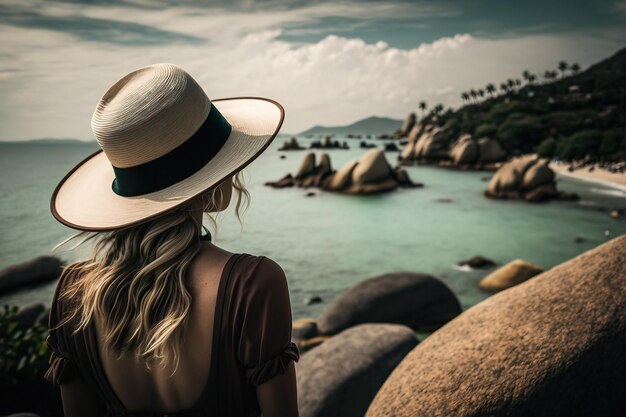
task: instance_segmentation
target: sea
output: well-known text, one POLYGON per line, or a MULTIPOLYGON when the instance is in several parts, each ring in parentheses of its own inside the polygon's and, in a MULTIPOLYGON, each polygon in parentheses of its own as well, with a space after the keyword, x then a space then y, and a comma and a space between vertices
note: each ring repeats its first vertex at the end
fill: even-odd
MULTIPOLYGON (((282 152, 277 149, 290 137, 280 135, 264 153, 244 170, 251 201, 240 226, 231 207, 218 215, 218 231, 213 231, 214 243, 230 251, 269 256, 281 265, 287 276, 294 319, 316 317, 341 292, 365 279, 386 273, 406 271, 430 274, 446 283, 466 309, 490 296, 478 287, 478 283, 491 270, 471 270, 455 266, 458 261, 477 255, 485 256, 502 265, 516 259, 523 259, 548 269, 626 232, 626 220, 611 218, 611 210, 626 210, 626 189, 572 179, 558 177, 558 190, 580 194, 580 201, 555 201, 533 205, 522 201, 496 201, 483 196, 492 172, 459 171, 429 166, 406 167, 411 180, 425 184, 423 188, 401 189, 381 195, 354 196, 297 188, 273 189, 263 184, 297 171, 307 151, 282 152), (322 302, 310 303, 312 297, 320 297, 322 302)), ((49 202, 55 186, 72 167, 99 148, 96 142, 74 142, 58 143, 42 142, 0 143, 0 269, 51 252, 53 247, 76 232, 56 221, 50 213, 49 202)), ((25 305, 38 302, 49 304, 56 282, 0 295, 0 304, 25 305)), ((367 152, 359 147, 359 139, 336 138, 348 142, 350 149, 317 151, 317 156, 327 151, 335 169, 367 152)), ((80 258, 89 252, 72 249, 70 242, 53 253, 69 262, 80 258)), ((398 152, 385 152, 389 162, 395 166, 398 152)), ((306 146, 314 139, 299 137, 300 143, 306 146)), ((369 140, 381 146, 383 141, 369 140)))

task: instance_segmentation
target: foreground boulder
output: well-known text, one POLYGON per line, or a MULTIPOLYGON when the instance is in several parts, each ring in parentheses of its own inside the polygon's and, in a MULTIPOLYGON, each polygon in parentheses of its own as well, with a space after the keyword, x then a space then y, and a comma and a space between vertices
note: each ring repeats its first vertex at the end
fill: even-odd
POLYGON ((487 291, 494 292, 501 291, 517 285, 537 275, 541 274, 543 270, 537 266, 526 261, 517 259, 503 266, 482 279, 478 286, 487 291))
POLYGON ((455 296, 443 282, 429 275, 407 272, 400 272, 382 275, 367 279, 348 289, 335 298, 319 317, 317 324, 318 329, 321 334, 333 334, 355 325, 363 323, 396 323, 405 325, 415 329, 430 329, 435 328, 447 322, 462 312, 459 302, 455 296))
POLYGON ((397 364, 417 345, 418 341, 414 332, 405 326, 389 324, 363 324, 349 329, 328 339, 323 343, 304 354, 296 365, 299 413, 301 417, 362 417, 376 393, 397 364))
POLYGON ((58 257, 44 255, 35 258, 28 261, 10 266, 0 271, 0 293, 22 288, 27 286, 55 280, 60 276, 63 267, 63 263, 58 257))
POLYGON ((531 202, 540 202, 555 198, 566 199, 572 199, 577 197, 566 193, 559 193, 556 188, 554 172, 548 167, 548 161, 539 158, 535 155, 528 155, 516 158, 508 162, 498 169, 491 179, 485 194, 487 197, 498 198, 521 198, 531 202))
POLYGON ((461 417, 494 416, 523 417, 583 416, 608 417, 624 415, 626 408, 626 291, 626 236, 622 236, 555 267, 525 283, 493 296, 473 307, 430 336, 412 351, 394 371, 378 393, 367 413, 367 417, 391 416, 404 417, 456 416, 461 417))

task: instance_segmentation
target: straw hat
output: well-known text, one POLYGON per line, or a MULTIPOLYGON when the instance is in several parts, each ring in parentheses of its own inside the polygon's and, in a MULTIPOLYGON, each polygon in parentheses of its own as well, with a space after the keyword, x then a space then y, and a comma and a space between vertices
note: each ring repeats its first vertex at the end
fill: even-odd
POLYGON ((78 230, 101 231, 114 230, 138 224, 168 212, 217 185, 249 164, 265 150, 278 133, 284 118, 284 108, 278 103, 269 99, 253 97, 228 98, 211 101, 193 78, 181 68, 171 64, 157 64, 135 70, 119 80, 104 94, 93 115, 91 126, 101 149, 84 159, 63 178, 53 192, 50 205, 53 216, 63 224, 78 230))

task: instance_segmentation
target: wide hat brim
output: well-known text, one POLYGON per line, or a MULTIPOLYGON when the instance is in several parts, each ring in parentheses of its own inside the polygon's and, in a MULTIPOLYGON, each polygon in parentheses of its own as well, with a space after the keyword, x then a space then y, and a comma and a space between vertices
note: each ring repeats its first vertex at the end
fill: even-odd
POLYGON ((74 229, 88 231, 109 231, 133 226, 155 218, 173 210, 206 191, 219 185, 222 181, 244 168, 261 154, 278 134, 284 119, 284 108, 278 103, 269 99, 257 97, 237 97, 212 100, 213 104, 232 126, 232 130, 224 145, 210 161, 194 174, 166 188, 146 194, 132 197, 120 196, 113 191, 112 184, 115 176, 111 163, 102 149, 90 155, 70 171, 59 183, 52 194, 50 205, 53 216, 60 222, 74 229))

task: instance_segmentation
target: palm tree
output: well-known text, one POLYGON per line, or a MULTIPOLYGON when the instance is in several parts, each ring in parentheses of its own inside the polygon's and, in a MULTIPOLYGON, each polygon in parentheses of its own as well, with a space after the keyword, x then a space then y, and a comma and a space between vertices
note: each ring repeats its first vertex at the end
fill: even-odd
POLYGON ((577 74, 580 70, 580 65, 578 63, 573 63, 570 67, 571 72, 572 70, 572 74, 577 74))
POLYGON ((444 109, 444 106, 442 104, 438 104, 434 107, 434 111, 437 115, 442 113, 444 109))
POLYGON ((508 86, 510 91, 512 91, 515 86, 515 81, 513 79, 509 79, 507 80, 507 84, 508 86))
POLYGON ((427 107, 427 103, 424 101, 420 101, 418 106, 421 111, 422 111, 422 115, 424 116, 425 111, 427 107))
POLYGON ((470 95, 474 101, 477 97, 477 93, 478 94, 476 90, 475 89, 471 89, 470 91, 470 95))
POLYGON ((485 92, 483 89, 479 89, 477 92, 478 96, 482 97, 481 98, 481 99, 484 98, 485 92))
POLYGON ((493 96, 494 92, 495 94, 496 89, 495 85, 492 83, 488 83, 485 88, 488 94, 492 96, 493 96))
POLYGON ((531 74, 530 73, 528 70, 524 70, 522 74, 524 80, 528 82, 531 74))
POLYGON ((508 83, 504 82, 502 82, 499 87, 503 94, 504 92, 504 94, 508 93, 509 88, 508 83))
POLYGON ((537 77, 535 74, 529 74, 528 79, 528 83, 531 85, 536 81, 537 77))
POLYGON ((522 82, 520 79, 515 79, 514 81, 516 86, 518 87, 521 86, 522 82))
POLYGON ((569 67, 566 61, 560 61, 558 64, 558 70, 561 71, 562 77, 562 78, 565 77, 565 72, 569 67))
POLYGON ((461 97, 463 101, 469 101, 470 99, 470 95, 466 92, 462 92, 461 97))

